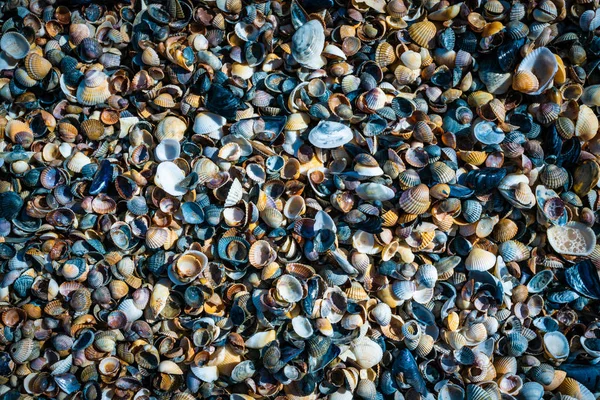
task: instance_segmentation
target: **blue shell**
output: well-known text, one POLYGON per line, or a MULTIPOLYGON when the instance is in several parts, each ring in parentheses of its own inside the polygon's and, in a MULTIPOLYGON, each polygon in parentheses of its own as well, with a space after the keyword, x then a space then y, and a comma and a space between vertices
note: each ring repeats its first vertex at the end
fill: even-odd
POLYGON ((93 344, 95 337, 95 336, 94 332, 88 329, 83 329, 85 330, 82 330, 78 337, 75 341, 73 345, 73 350, 77 351, 79 350, 83 350, 93 344))
POLYGON ((166 257, 165 252, 161 250, 151 255, 147 260, 147 265, 148 269, 152 274, 156 276, 160 276, 164 271, 166 267, 166 257))
POLYGON ((101 161, 99 168, 94 177, 90 186, 89 193, 92 195, 96 195, 107 190, 109 185, 113 178, 113 168, 109 161, 105 159, 101 161))
POLYGON ((33 284, 34 278, 28 275, 22 275, 14 282, 13 287, 13 288, 18 296, 22 298, 26 297, 28 292, 33 284))
POLYGON ((54 376, 54 380, 59 388, 68 395, 77 391, 81 388, 81 384, 75 375, 68 373, 65 373, 54 376))
POLYGON ((85 259, 81 258, 73 258, 65 262, 65 265, 70 264, 74 265, 78 268, 79 272, 79 274, 75 277, 69 280, 74 280, 78 278, 85 272, 86 268, 86 263, 85 259))
POLYGON ((407 348, 400 350, 400 351, 392 367, 392 373, 395 375, 402 373, 404 377, 404 382, 412 386, 417 392, 426 397, 428 393, 425 382, 417 365, 413 355, 407 348))
POLYGON ((181 205, 181 211, 184 221, 189 224, 201 224, 204 220, 204 212, 202 208, 199 203, 193 202, 186 202, 181 205))
POLYGON ((586 297, 594 299, 600 299, 600 279, 597 270, 590 260, 585 260, 566 270, 565 277, 568 285, 577 292, 586 297))
POLYGON ((15 192, 9 191, 11 192, 6 192, 0 193, 0 218, 4 218, 8 220, 11 220, 17 217, 24 203, 23 199, 15 192))
POLYGON ((484 169, 474 170, 469 172, 466 177, 465 182, 467 186, 474 190, 476 195, 488 194, 497 188, 499 183, 507 175, 507 170, 500 168, 482 168, 484 169))
POLYGON ((235 266, 246 264, 248 261, 248 253, 250 245, 244 238, 240 237, 227 237, 219 240, 217 247, 217 251, 219 256, 222 260, 226 261, 235 266), (234 242, 243 248, 238 248, 234 255, 234 256, 238 258, 233 258, 232 254, 228 254, 229 246, 234 242))
POLYGON ((199 286, 189 286, 186 290, 184 294, 184 299, 186 304, 191 307, 197 308, 201 307, 204 303, 204 294, 202 290, 199 286))

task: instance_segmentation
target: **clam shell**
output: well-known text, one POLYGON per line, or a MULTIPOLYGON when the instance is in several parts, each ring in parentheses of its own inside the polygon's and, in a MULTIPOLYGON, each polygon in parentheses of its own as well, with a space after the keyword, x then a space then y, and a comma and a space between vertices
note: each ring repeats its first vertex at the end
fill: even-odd
POLYGON ((549 244, 560 254, 582 256, 589 255, 593 250, 596 244, 596 237, 594 233, 590 228, 579 222, 571 222, 563 226, 552 226, 547 232, 549 244))
POLYGON ((557 61, 553 53, 548 49, 544 47, 540 47, 528 54, 518 66, 513 83, 521 73, 525 74, 528 76, 535 76, 538 83, 537 88, 531 87, 526 93, 533 95, 539 95, 553 84, 553 79, 558 70, 558 66, 557 61))
POLYGON ((157 168, 154 180, 155 184, 169 194, 173 196, 180 196, 185 194, 188 190, 179 185, 185 180, 185 174, 174 162, 166 161, 159 164, 157 168))
POLYGON ((319 148, 327 149, 331 149, 339 147, 351 141, 354 136, 351 129, 342 123, 330 121, 321 121, 316 127, 311 130, 308 137, 311 144, 319 148))
POLYGON ((317 69, 322 67, 324 63, 321 57, 325 42, 325 36, 323 27, 318 20, 311 20, 300 27, 293 35, 291 48, 294 59, 301 65, 310 69, 317 69))
POLYGON ((471 250, 465 261, 465 267, 469 270, 482 271, 486 271, 492 268, 496 265, 496 257, 493 253, 476 247, 471 250))

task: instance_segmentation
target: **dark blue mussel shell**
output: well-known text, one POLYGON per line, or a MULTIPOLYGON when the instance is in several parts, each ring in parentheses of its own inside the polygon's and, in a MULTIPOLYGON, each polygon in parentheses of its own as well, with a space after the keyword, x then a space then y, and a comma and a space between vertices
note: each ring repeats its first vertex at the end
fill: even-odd
POLYGON ((506 176, 508 170, 501 168, 484 168, 477 170, 473 170, 468 173, 465 180, 466 185, 470 188, 474 190, 477 195, 489 194, 495 189, 496 189, 501 180, 506 176))
POLYGON ((597 270, 590 260, 585 260, 570 268, 565 271, 565 279, 570 287, 583 296, 597 300, 600 299, 600 278, 597 270))

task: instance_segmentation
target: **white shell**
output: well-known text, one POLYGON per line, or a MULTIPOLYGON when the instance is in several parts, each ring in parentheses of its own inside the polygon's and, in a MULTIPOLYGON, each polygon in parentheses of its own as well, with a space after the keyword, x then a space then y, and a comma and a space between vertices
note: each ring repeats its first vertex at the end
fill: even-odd
POLYGON ((316 127, 311 130, 308 137, 311 144, 318 148, 329 149, 340 147, 349 142, 353 139, 353 135, 352 130, 348 126, 338 122, 328 121, 321 121, 316 127))
POLYGON ((296 334, 301 337, 307 339, 312 336, 314 332, 311 324, 309 319, 303 316, 298 315, 292 319, 292 326, 296 334))
POLYGON ((292 37, 292 55, 297 62, 304 67, 311 69, 316 69, 320 68, 325 64, 320 54, 323 52, 325 41, 324 29, 320 22, 316 20, 311 20, 299 28, 292 37))
POLYGON ((596 237, 593 230, 582 223, 573 221, 563 226, 554 226, 547 230, 547 234, 548 240, 553 248, 560 254, 580 256, 587 256, 592 252, 596 244, 596 237))
POLYGON ((247 348, 254 349, 260 349, 266 346, 267 344, 276 339, 276 334, 275 330, 268 330, 270 331, 258 332, 256 333, 246 340, 245 344, 247 348))
POLYGON ((543 342, 544 348, 551 357, 555 359, 564 359, 568 358, 570 345, 566 337, 560 332, 549 332, 544 335, 543 342))
POLYGON ((170 161, 174 160, 179 157, 181 150, 181 146, 178 140, 168 138, 163 140, 156 146, 155 152, 156 158, 160 161, 170 161))
POLYGON ((371 368, 376 365, 382 360, 383 356, 383 352, 381 348, 377 343, 370 339, 366 337, 362 337, 355 341, 352 346, 351 349, 355 356, 357 364, 362 368, 366 369, 371 368))
POLYGON ((183 196, 187 191, 187 190, 178 186, 185 178, 184 172, 174 163, 166 160, 158 165, 154 181, 156 185, 164 190, 169 194, 173 196, 183 196))
POLYGON ((558 63, 553 53, 548 49, 544 47, 541 47, 536 49, 527 55, 520 64, 517 71, 530 70, 538 79, 539 83, 539 87, 537 91, 527 94, 532 95, 538 95, 545 91, 549 87, 553 85, 553 79, 558 70, 558 63))
POLYGON ((126 317, 128 322, 132 322, 137 320, 141 318, 143 314, 143 310, 136 307, 133 299, 126 299, 120 303, 118 309, 124 313, 126 317))
POLYGON ((226 199, 224 205, 226 207, 231 207, 237 204, 242 198, 244 191, 241 182, 236 178, 233 182, 230 188, 226 199))
POLYGON ((222 127, 226 124, 226 118, 214 113, 208 112, 201 112, 196 115, 194 122, 193 131, 197 134, 208 134, 220 131, 222 127))
POLYGON ((205 366, 201 367, 192 365, 190 369, 195 376, 199 379, 205 382, 213 382, 217 380, 219 376, 218 367, 216 366, 205 366))
POLYGON ((359 252, 365 254, 374 254, 375 248, 376 250, 375 243, 375 238, 373 234, 359 230, 354 233, 352 240, 353 244, 353 248, 359 252))
POLYGON ((486 271, 494 267, 496 263, 496 256, 492 253, 488 251, 478 248, 473 248, 465 261, 465 266, 467 270, 486 271))
POLYGON ((159 372, 175 375, 183 375, 183 372, 179 366, 174 362, 170 360, 163 360, 165 361, 161 361, 158 368, 159 372))
POLYGON ((327 229, 333 231, 334 233, 337 232, 337 227, 334 222, 330 215, 325 212, 321 210, 316 213, 315 218, 314 230, 317 231, 323 229, 327 229))

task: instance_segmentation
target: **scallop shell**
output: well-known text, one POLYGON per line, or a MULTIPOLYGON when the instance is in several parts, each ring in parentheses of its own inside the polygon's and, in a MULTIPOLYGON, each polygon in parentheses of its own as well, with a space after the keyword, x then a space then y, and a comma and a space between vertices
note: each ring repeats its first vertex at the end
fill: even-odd
POLYGON ((437 30, 435 24, 425 19, 425 20, 412 24, 408 29, 410 36, 415 43, 422 47, 429 48, 433 48, 433 40, 435 37, 437 30))

